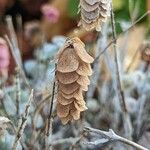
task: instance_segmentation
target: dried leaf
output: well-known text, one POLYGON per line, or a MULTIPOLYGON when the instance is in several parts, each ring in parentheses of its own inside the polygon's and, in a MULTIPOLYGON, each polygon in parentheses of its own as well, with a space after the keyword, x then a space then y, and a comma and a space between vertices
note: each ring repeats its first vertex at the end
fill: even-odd
POLYGON ((77 100, 76 98, 76 103, 80 104, 81 105, 86 105, 86 103, 83 99, 77 100))
POLYGON ((77 82, 76 82, 69 84, 65 84, 59 83, 59 91, 60 89, 63 93, 67 94, 71 94, 75 92, 80 86, 77 82))
POLYGON ((76 80, 80 77, 79 76, 76 72, 72 72, 66 73, 57 72, 56 74, 56 78, 59 79, 57 80, 63 84, 70 84, 76 81, 78 81, 76 80))
POLYGON ((88 85, 85 85, 81 86, 81 89, 84 91, 88 91, 88 85))
POLYGON ((78 100, 79 100, 83 99, 81 100, 85 99, 83 97, 83 93, 81 88, 78 89, 78 90, 74 92, 73 97, 78 100))
POLYGON ((80 63, 79 67, 76 71, 77 73, 82 76, 91 76, 92 74, 92 70, 90 64, 85 63, 81 62, 80 63))
POLYGON ((88 108, 84 105, 82 105, 78 103, 75 101, 74 100, 74 105, 77 110, 80 111, 84 111, 88 108))
POLYGON ((75 51, 81 60, 85 62, 86 63, 92 63, 94 60, 86 51, 84 47, 82 45, 75 43, 73 44, 75 51))
POLYGON ((67 105, 72 103, 75 99, 73 98, 68 99, 64 98, 62 94, 60 93, 58 93, 58 97, 57 98, 58 102, 62 105, 67 105))
POLYGON ((69 48, 68 48, 64 50, 60 56, 59 61, 58 59, 57 69, 59 72, 68 73, 68 72, 72 72, 76 70, 77 70, 78 66, 79 66, 79 62, 76 56, 76 54, 74 50, 75 49, 69 48))
POLYGON ((83 99, 82 89, 80 88, 81 89, 77 89, 74 93, 70 94, 66 94, 62 92, 61 92, 64 98, 65 97, 67 99, 75 98, 76 99, 80 99, 78 100, 83 99))
POLYGON ((77 110, 71 110, 70 113, 74 120, 76 120, 80 119, 80 111, 76 109, 77 110))
POLYGON ((67 98, 65 99, 69 99, 73 98, 73 93, 69 94, 64 94, 66 93, 61 92, 63 97, 67 98))
POLYGON ((90 83, 90 81, 88 77, 89 76, 79 76, 79 77, 77 81, 78 84, 82 86, 87 85, 91 84, 90 83))
POLYGON ((66 117, 61 118, 61 120, 63 125, 67 124, 69 121, 72 121, 72 116, 70 114, 66 117))
POLYGON ((69 114, 69 109, 70 105, 65 105, 65 106, 60 104, 58 101, 57 106, 57 114, 60 118, 65 117, 69 114))

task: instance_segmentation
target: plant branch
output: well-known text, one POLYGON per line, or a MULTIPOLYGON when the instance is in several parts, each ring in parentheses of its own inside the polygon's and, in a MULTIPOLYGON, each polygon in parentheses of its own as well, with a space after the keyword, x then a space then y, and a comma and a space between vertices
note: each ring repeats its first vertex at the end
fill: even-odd
POLYGON ((115 40, 118 40, 120 36, 121 35, 129 31, 130 30, 138 23, 144 18, 148 15, 150 14, 150 11, 148 11, 145 13, 130 26, 130 27, 123 31, 118 35, 114 41, 114 38, 111 42, 110 40, 110 44, 109 42, 108 44, 98 55, 95 59, 93 63, 94 63, 99 60, 99 59, 104 52, 115 42, 115 40))
MULTIPOLYGON (((139 150, 148 150, 148 149, 134 142, 122 137, 118 135, 111 129, 108 130, 110 131, 105 131, 92 128, 88 127, 85 127, 84 130, 85 132, 90 133, 94 133, 101 136, 106 139, 106 141, 112 142, 116 141, 121 142, 125 144, 129 145, 139 150)), ((101 144, 100 140, 98 140, 94 142, 88 142, 85 144, 89 144, 96 145, 101 144)))
POLYGON ((71 138, 60 139, 54 140, 56 141, 51 141, 50 144, 51 145, 66 144, 65 143, 73 144, 77 142, 82 138, 78 137, 75 138, 71 137, 69 137, 71 138))
POLYGON ((121 81, 120 77, 118 60, 117 47, 117 38, 116 33, 115 22, 113 10, 113 5, 111 2, 111 19, 112 31, 113 41, 114 41, 113 45, 114 55, 115 63, 116 79, 116 92, 118 96, 122 111, 124 124, 124 127, 126 135, 131 139, 132 135, 132 127, 129 114, 128 113, 125 101, 124 92, 121 85, 121 81))

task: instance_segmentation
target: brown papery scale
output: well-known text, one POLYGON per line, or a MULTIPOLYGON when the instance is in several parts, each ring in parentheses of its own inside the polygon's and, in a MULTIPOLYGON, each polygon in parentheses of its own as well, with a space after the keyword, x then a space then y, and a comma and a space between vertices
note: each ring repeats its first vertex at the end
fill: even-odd
POLYGON ((81 19, 78 25, 81 26, 87 30, 87 31, 95 29, 98 31, 102 30, 101 29, 101 24, 106 21, 108 16, 110 16, 110 6, 111 0, 80 0, 79 8, 81 13, 81 19))
POLYGON ((95 60, 86 52, 84 43, 78 38, 76 37, 65 41, 64 45, 60 50, 57 55, 57 61, 58 59, 56 70, 56 77, 58 84, 57 105, 56 110, 57 108, 57 114, 58 116, 61 120, 63 124, 67 124, 70 121, 76 120, 80 119, 80 114, 81 112, 86 110, 87 109, 86 104, 84 100, 84 95, 83 97, 84 91, 88 91, 88 86, 90 83, 89 76, 93 74, 92 73, 91 65, 90 64, 95 60))

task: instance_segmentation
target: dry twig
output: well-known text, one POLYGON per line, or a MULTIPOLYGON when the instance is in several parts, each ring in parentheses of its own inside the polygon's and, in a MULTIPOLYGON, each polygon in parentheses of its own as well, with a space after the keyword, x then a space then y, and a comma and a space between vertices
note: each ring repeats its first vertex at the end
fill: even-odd
MULTIPOLYGON (((113 142, 118 141, 131 146, 139 150, 148 150, 148 149, 134 142, 122 137, 118 135, 111 129, 109 131, 105 131, 91 128, 89 127, 85 127, 84 130, 89 133, 90 131, 90 133, 94 133, 99 135, 101 136, 105 139, 107 140, 105 141, 113 142)), ((102 141, 98 140, 94 142, 88 142, 85 144, 96 145, 101 144, 101 142, 102 141)))
POLYGON ((120 36, 121 35, 129 31, 138 23, 144 18, 148 15, 150 14, 150 11, 148 11, 145 13, 138 19, 128 28, 119 34, 116 38, 117 39, 114 39, 101 51, 95 59, 93 63, 94 63, 99 60, 99 59, 104 52, 116 41, 114 40, 118 40, 120 36))
POLYGON ((117 38, 116 33, 115 22, 113 10, 113 6, 111 6, 111 21, 112 29, 113 41, 114 41, 113 45, 114 55, 115 62, 116 78, 116 82, 117 86, 116 84, 117 88, 116 86, 116 92, 118 96, 122 110, 123 116, 124 125, 125 133, 127 136, 131 138, 132 136, 132 127, 130 117, 127 110, 125 101, 124 92, 121 85, 121 82, 119 70, 118 58, 117 53, 117 38))

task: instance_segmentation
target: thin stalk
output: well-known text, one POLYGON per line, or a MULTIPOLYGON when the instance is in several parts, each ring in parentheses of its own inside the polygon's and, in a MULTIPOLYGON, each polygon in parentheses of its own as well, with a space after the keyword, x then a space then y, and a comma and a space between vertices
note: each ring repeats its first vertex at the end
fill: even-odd
POLYGON ((95 62, 98 61, 101 55, 115 42, 115 40, 118 40, 120 36, 121 35, 129 31, 138 23, 144 18, 148 15, 150 14, 150 11, 148 11, 145 13, 133 23, 130 27, 123 31, 118 35, 114 41, 114 38, 111 42, 110 40, 110 44, 109 42, 108 44, 98 55, 95 59, 93 63, 97 63, 95 62))
POLYGON ((124 126, 126 136, 127 136, 131 139, 132 132, 132 128, 129 114, 128 113, 125 101, 124 92, 121 85, 121 80, 120 78, 119 67, 117 53, 117 38, 116 31, 115 22, 113 10, 113 5, 111 2, 111 22, 112 30, 113 42, 114 40, 113 45, 115 66, 116 70, 115 68, 116 74, 116 82, 117 86, 116 88, 116 92, 118 96, 122 111, 123 116, 124 126))
MULTIPOLYGON (((46 127, 45 138, 45 146, 46 150, 49 149, 52 149, 51 145, 50 148, 49 147, 49 136, 52 135, 52 117, 53 107, 55 94, 56 82, 54 78, 52 91, 52 95, 50 101, 49 113, 47 123, 46 121, 46 125, 45 129, 46 127)), ((55 74, 56 76, 56 71, 55 74)), ((55 76, 53 77, 55 78, 55 76)))
POLYGON ((21 97, 20 83, 20 79, 19 74, 20 76, 19 72, 19 68, 16 68, 16 80, 15 78, 16 82, 15 80, 16 84, 15 82, 16 86, 16 113, 18 117, 19 115, 19 109, 20 111, 19 105, 21 97))
MULTIPOLYGON (((101 136, 103 138, 110 142, 120 142, 131 146, 137 149, 138 150, 148 150, 148 149, 132 141, 118 135, 111 129, 108 130, 110 131, 106 131, 92 128, 88 127, 85 127, 84 130, 85 132, 90 133, 94 133, 101 136)), ((96 145, 97 145, 101 143, 101 141, 98 141, 99 139, 96 141, 92 142, 88 142, 85 144, 96 145)))

